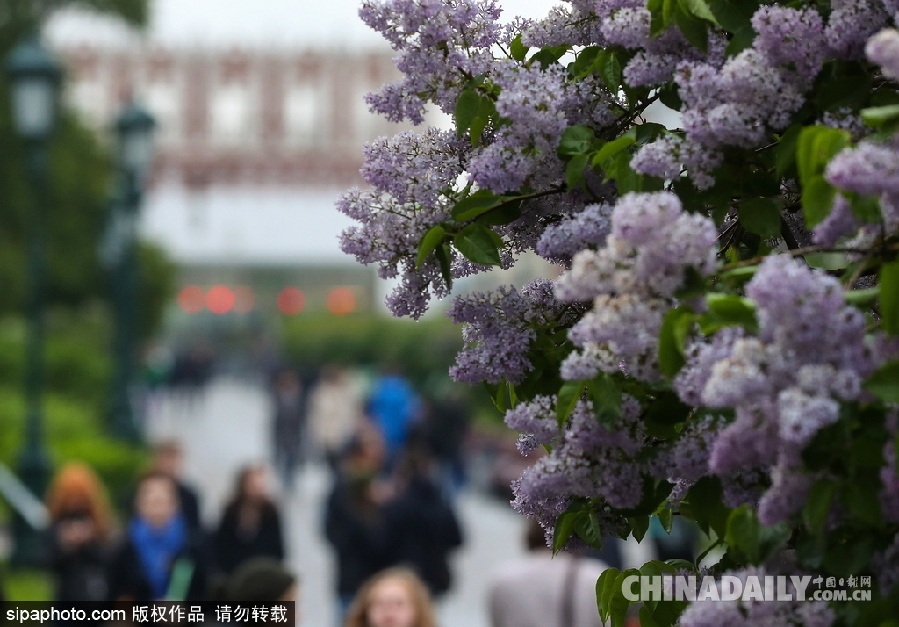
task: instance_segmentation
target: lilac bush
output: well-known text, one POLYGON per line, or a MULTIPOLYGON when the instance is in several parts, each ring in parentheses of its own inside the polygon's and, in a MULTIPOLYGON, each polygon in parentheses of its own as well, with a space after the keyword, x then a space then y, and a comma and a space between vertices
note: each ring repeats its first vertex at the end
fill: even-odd
MULTIPOLYGON (((367 98, 373 112, 421 125, 428 105, 453 114, 453 130, 423 129, 377 140, 365 147, 362 175, 369 187, 345 192, 337 208, 359 223, 343 233, 342 249, 400 284, 387 298, 392 313, 418 318, 438 299, 450 297, 455 279, 512 265, 530 250, 558 268, 557 279, 455 297, 447 312, 462 325, 465 344, 451 372, 453 379, 486 386, 526 455, 547 449, 513 486, 515 509, 541 523, 554 550, 600 545, 609 535, 642 539, 653 517, 670 531, 674 515, 693 520, 725 553, 717 563, 700 560, 688 567, 714 573, 803 572, 823 577, 878 576, 871 603, 670 605, 663 602, 642 609, 648 624, 718 625, 726 618, 744 624, 822 625, 878 622, 899 614, 899 476, 896 471, 899 370, 899 38, 896 0, 570 0, 539 20, 514 19, 501 25, 494 0, 366 0, 359 14, 393 45, 403 78, 367 98), (651 120, 659 103, 678 113, 668 127, 651 120)), ((617 571, 601 579, 600 613, 620 625, 625 607, 617 571)), ((688 568, 681 563, 651 565, 656 571, 688 568)))

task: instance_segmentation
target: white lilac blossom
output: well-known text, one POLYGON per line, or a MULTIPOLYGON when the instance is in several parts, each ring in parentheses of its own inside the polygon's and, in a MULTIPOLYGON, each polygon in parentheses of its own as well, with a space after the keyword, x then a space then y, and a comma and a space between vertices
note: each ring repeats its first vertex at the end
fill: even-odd
MULTIPOLYGON (((595 352, 604 344, 618 360, 592 361, 596 366, 608 372, 617 371, 621 366, 639 378, 650 380, 657 378, 656 357, 657 339, 664 315, 683 279, 686 268, 690 267, 704 275, 714 269, 715 227, 707 218, 683 212, 677 197, 669 193, 624 195, 616 204, 611 217, 612 228, 605 247, 598 250, 585 249, 574 256, 571 269, 561 276, 556 285, 556 294, 561 300, 574 301, 593 300, 593 308, 572 329, 569 336, 575 345, 587 352, 595 352)), ((577 362, 569 361, 567 367, 571 368, 577 362)))
POLYGON ((866 54, 869 60, 881 66, 885 75, 899 80, 899 30, 895 29, 885 29, 872 37, 866 44, 866 54))

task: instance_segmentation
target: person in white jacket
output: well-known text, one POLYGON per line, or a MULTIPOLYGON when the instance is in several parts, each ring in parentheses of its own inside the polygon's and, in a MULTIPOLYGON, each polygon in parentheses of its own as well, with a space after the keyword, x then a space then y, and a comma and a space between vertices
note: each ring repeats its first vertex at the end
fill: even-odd
POLYGON ((529 552, 526 556, 500 565, 488 583, 488 603, 492 627, 599 627, 603 625, 596 605, 595 584, 607 565, 598 560, 568 553, 560 553, 554 556, 547 546, 543 529, 536 522, 530 521, 526 539, 529 552))

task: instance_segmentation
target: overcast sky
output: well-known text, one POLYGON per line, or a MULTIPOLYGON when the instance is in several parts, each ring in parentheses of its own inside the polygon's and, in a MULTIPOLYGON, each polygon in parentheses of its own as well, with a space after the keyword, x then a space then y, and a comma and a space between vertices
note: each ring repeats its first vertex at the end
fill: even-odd
MULTIPOLYGON (((362 0, 151 0, 151 24, 147 34, 151 40, 166 44, 215 47, 232 45, 253 47, 266 46, 291 48, 324 46, 345 47, 370 47, 386 45, 380 37, 359 20, 357 12, 362 0)), ((55 17, 50 28, 51 38, 68 43, 123 41, 123 30, 117 24, 93 16, 64 12, 55 17)), ((550 7, 559 3, 552 0, 502 0, 499 4, 507 6, 504 21, 516 15, 535 17, 545 15, 550 7)))

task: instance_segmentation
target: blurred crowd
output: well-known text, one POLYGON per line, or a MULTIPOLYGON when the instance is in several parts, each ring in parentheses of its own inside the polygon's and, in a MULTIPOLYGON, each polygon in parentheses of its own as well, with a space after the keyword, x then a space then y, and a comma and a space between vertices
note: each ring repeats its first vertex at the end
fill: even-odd
MULTIPOLYGON (((470 419, 466 403, 452 392, 423 398, 396 368, 385 368, 365 384, 351 371, 328 366, 311 378, 281 366, 270 373, 269 459, 244 466, 235 474, 232 491, 213 524, 203 524, 200 493, 182 477, 183 446, 176 439, 154 443, 150 465, 135 484, 128 512, 116 518, 101 481, 90 467, 78 462, 65 464, 54 477, 46 502, 51 524, 47 542, 57 601, 124 601, 142 604, 158 600, 254 605, 298 600, 297 623, 303 625, 302 610, 303 601, 299 576, 288 570, 282 498, 292 493, 307 464, 328 468, 331 479, 320 522, 321 539, 332 549, 334 568, 333 596, 338 627, 436 627, 434 604, 450 591, 455 583, 451 556, 466 540, 456 501, 467 482, 464 449, 470 419)), ((609 540, 601 556, 551 555, 544 531, 536 525, 527 532, 528 557, 499 565, 484 593, 492 627, 599 627, 593 586, 606 564, 622 567, 620 544, 609 540)), ((680 556, 681 547, 669 546, 671 557, 680 556)))
MULTIPOLYGON (((91 468, 80 462, 66 463, 54 476, 46 501, 50 522, 47 541, 49 565, 54 577, 54 601, 61 603, 80 601, 123 601, 141 604, 159 600, 244 604, 300 601, 300 579, 286 568, 285 528, 279 494, 289 494, 307 462, 329 467, 333 483, 325 505, 320 535, 332 547, 336 567, 334 589, 340 625, 359 627, 423 627, 435 625, 432 601, 450 590, 452 582, 448 555, 463 544, 463 532, 452 501, 465 478, 458 451, 468 421, 461 404, 450 417, 451 398, 439 410, 422 400, 403 376, 387 370, 365 391, 347 370, 325 367, 311 383, 287 367, 271 373, 270 456, 265 462, 249 464, 237 471, 230 496, 213 525, 203 525, 200 493, 182 478, 182 445, 174 439, 154 443, 150 465, 137 481, 125 516, 116 516, 102 482, 91 468)), ((209 365, 208 352, 185 352, 179 375, 188 383, 170 384, 175 394, 194 393, 202 387, 209 365)))

